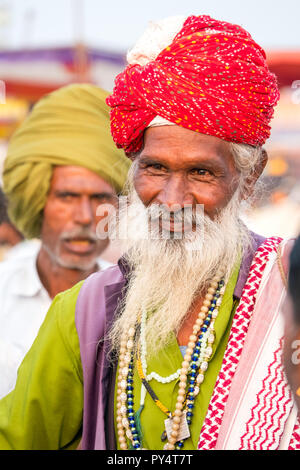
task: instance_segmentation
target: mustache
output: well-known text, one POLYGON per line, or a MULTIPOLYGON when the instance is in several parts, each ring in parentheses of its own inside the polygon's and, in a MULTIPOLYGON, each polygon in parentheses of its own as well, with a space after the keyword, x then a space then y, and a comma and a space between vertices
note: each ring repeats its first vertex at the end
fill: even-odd
POLYGON ((202 204, 197 206, 200 206, 195 208, 190 206, 186 206, 177 210, 171 210, 161 205, 153 204, 145 209, 149 219, 153 221, 161 220, 164 221, 171 221, 177 223, 185 222, 191 225, 204 223, 203 222, 205 216, 202 204))
POLYGON ((96 233, 91 230, 92 229, 83 228, 81 229, 76 229, 68 231, 65 231, 61 233, 60 238, 61 241, 75 240, 88 240, 92 242, 96 242, 97 241, 97 237, 96 233))

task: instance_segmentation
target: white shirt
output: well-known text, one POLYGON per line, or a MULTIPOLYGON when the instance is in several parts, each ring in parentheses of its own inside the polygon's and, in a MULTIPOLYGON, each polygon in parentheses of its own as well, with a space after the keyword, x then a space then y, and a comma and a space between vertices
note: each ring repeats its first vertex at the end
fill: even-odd
MULTIPOLYGON (((0 399, 14 389, 17 375, 17 370, 27 352, 30 348, 36 336, 50 306, 52 301, 40 280, 36 267, 36 260, 40 247, 40 242, 34 241, 30 242, 23 242, 11 250, 5 261, 0 262, 0 399)), ((98 262, 100 269, 104 269, 112 264, 99 258, 98 262)))

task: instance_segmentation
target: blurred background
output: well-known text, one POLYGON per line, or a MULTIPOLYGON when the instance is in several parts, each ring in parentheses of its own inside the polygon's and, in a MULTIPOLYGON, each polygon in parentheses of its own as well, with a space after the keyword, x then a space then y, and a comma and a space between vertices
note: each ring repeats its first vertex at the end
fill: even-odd
POLYGON ((300 231, 300 5, 299 0, 251 0, 244 2, 237 0, 212 0, 208 1, 194 0, 153 0, 149 3, 139 0, 113 0, 105 2, 101 0, 0 0, 0 170, 5 158, 7 143, 11 135, 39 98, 57 88, 72 82, 91 82, 111 91, 115 77, 124 67, 127 52, 143 32, 150 20, 157 20, 174 15, 207 14, 215 18, 239 24, 249 31, 253 37, 266 51, 270 69, 277 75, 281 93, 281 98, 272 123, 272 134, 266 146, 269 156, 269 162, 263 176, 265 193, 257 199, 252 209, 245 214, 248 225, 257 232, 265 235, 296 236, 300 231))

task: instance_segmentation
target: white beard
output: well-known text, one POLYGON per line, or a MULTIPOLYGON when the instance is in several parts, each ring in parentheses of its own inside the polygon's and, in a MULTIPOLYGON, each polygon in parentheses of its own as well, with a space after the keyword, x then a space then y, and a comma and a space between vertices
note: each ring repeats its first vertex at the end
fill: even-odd
POLYGON ((220 271, 220 265, 224 268, 224 280, 228 280, 238 256, 251 244, 251 238, 248 230, 239 218, 240 203, 237 191, 228 204, 214 221, 206 215, 200 220, 201 226, 195 232, 192 240, 184 238, 180 240, 168 239, 155 239, 145 236, 148 232, 148 224, 150 207, 146 208, 137 196, 135 190, 131 190, 129 207, 118 216, 121 225, 126 217, 127 229, 127 238, 125 242, 126 259, 129 264, 131 272, 127 293, 119 310, 119 314, 109 335, 113 350, 118 350, 121 336, 132 326, 136 327, 138 315, 144 310, 148 313, 146 329, 147 350, 150 355, 166 345, 170 339, 170 332, 177 334, 196 297, 205 292, 211 279, 220 271))

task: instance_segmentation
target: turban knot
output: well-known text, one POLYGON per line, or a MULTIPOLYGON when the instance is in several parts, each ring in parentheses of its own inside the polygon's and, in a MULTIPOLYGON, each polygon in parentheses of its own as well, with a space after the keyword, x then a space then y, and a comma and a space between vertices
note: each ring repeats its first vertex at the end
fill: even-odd
POLYGON ((32 111, 12 137, 9 144, 3 172, 3 186, 8 202, 8 213, 11 220, 27 238, 39 237, 41 227, 43 210, 47 199, 54 167, 59 165, 66 166, 82 166, 96 173, 120 192, 126 180, 130 162, 123 151, 117 149, 111 137, 109 123, 109 109, 105 101, 108 93, 94 85, 84 84, 74 84, 59 89, 42 98, 34 107, 32 111))
POLYGON ((214 19, 208 16, 190 16, 185 21, 181 29, 175 36, 168 46, 163 48, 154 58, 150 57, 147 63, 130 63, 123 72, 116 77, 113 93, 107 99, 107 103, 111 108, 111 132, 117 146, 124 149, 126 153, 137 152, 142 146, 144 130, 157 115, 173 123, 200 133, 216 136, 226 141, 244 143, 255 146, 263 144, 270 135, 269 123, 273 115, 274 108, 279 98, 279 94, 276 77, 268 69, 265 52, 252 38, 249 33, 239 26, 214 19))

